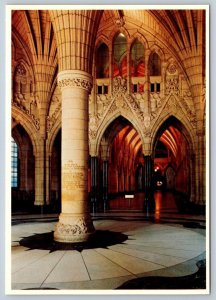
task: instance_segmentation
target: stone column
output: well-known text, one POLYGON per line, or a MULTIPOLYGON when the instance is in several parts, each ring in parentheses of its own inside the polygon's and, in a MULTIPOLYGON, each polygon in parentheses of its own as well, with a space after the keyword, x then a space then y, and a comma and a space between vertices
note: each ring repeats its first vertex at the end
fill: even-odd
POLYGON ((45 184, 44 160, 44 141, 42 138, 40 141, 40 145, 38 153, 35 154, 35 200, 34 205, 39 206, 41 206, 45 204, 45 184))
POLYGON ((91 203, 91 208, 92 212, 96 212, 98 209, 98 157, 92 155, 90 164, 91 166, 91 195, 90 199, 91 203))
POLYGON ((68 243, 73 242, 82 242, 88 240, 89 236, 94 232, 94 227, 91 218, 88 205, 88 157, 89 153, 88 146, 88 99, 92 84, 92 77, 86 72, 78 70, 67 70, 65 71, 61 71, 58 75, 58 83, 62 93, 62 164, 61 168, 62 184, 62 210, 54 234, 55 241, 68 243))
POLYGON ((153 212, 155 207, 154 195, 153 184, 153 161, 151 157, 151 156, 147 155, 149 156, 144 156, 144 187, 145 191, 144 206, 144 211, 147 212, 153 212))
POLYGON ((102 180, 103 198, 103 210, 105 211, 109 208, 108 197, 108 161, 106 160, 103 161, 102 170, 103 176, 102 180))

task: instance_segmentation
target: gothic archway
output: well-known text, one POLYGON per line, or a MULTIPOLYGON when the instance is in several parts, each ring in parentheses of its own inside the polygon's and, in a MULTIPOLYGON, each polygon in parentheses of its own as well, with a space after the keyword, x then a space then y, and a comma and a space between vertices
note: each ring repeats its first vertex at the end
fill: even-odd
POLYGON ((195 187, 193 185, 194 164, 193 160, 192 143, 189 135, 186 129, 182 123, 176 118, 172 116, 167 119, 160 127, 157 132, 155 136, 153 152, 154 160, 154 178, 157 178, 157 173, 161 173, 161 180, 155 180, 155 188, 173 192, 175 201, 182 201, 176 205, 179 206, 186 205, 189 201, 195 187))
POLYGON ((15 179, 16 184, 12 184, 11 188, 12 196, 12 211, 28 211, 32 209, 34 201, 35 189, 35 161, 33 153, 33 146, 30 138, 28 134, 24 128, 18 123, 12 130, 12 149, 11 147, 12 166, 11 173, 15 169, 12 167, 16 167, 16 173, 11 175, 15 179), (17 148, 17 154, 13 153, 15 144, 17 148), (16 160, 13 159, 13 155, 17 156, 16 160))
POLYGON ((140 204, 134 203, 139 200, 131 200, 125 199, 125 195, 130 194, 135 195, 138 191, 142 190, 143 173, 142 172, 138 175, 140 166, 143 164, 143 151, 141 138, 139 134, 132 124, 132 123, 122 116, 119 116, 109 124, 104 132, 99 146, 98 167, 98 187, 97 194, 103 195, 103 202, 109 200, 109 208, 115 208, 115 203, 113 199, 120 197, 122 200, 119 209, 130 209, 134 204, 138 209, 142 209, 142 203, 140 204), (138 178, 141 183, 138 185, 138 178), (106 182, 103 181, 107 177, 106 182))
POLYGON ((60 212, 61 210, 61 130, 60 128, 55 138, 52 146, 52 150, 50 155, 49 166, 49 199, 49 203, 53 212, 60 212))

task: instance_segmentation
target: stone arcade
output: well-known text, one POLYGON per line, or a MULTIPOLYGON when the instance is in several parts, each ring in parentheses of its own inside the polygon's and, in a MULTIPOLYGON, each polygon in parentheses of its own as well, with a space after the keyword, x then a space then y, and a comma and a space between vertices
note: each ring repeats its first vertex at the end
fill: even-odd
MULTIPOLYGON (((12 211, 31 211, 42 207, 51 212, 61 212, 54 236, 55 240, 61 242, 75 242, 86 241, 95 230, 89 212, 107 211, 115 206, 116 197, 128 194, 144 193, 140 206, 135 204, 136 209, 154 211, 153 194, 156 189, 170 190, 180 197, 184 198, 185 207, 205 207, 206 198, 205 181, 205 148, 205 79, 206 75, 205 62, 205 10, 125 10, 12 10, 12 191, 12 211)), ((118 208, 129 210, 124 201, 118 208)))

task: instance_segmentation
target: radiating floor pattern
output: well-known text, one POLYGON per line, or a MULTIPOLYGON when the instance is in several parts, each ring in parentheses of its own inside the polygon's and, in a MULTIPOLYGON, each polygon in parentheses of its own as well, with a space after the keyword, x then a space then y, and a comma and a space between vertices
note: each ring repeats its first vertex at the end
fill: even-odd
MULTIPOLYGON (((82 251, 72 250, 62 250, 51 252, 48 250, 34 249, 30 250, 20 245, 19 241, 23 238, 39 233, 47 233, 53 231, 55 226, 55 222, 46 221, 35 217, 34 222, 26 223, 22 223, 12 226, 12 289, 45 289, 84 290, 89 289, 93 290, 116 289, 128 281, 145 276, 157 276, 176 277, 183 276, 195 273, 198 269, 196 262, 205 258, 206 244, 205 229, 195 229, 184 227, 179 220, 178 216, 172 217, 179 222, 159 223, 155 223, 145 218, 142 213, 109 213, 94 215, 93 217, 96 230, 118 232, 126 235, 129 238, 122 243, 117 243, 110 246, 91 249, 83 249, 82 251)), ((196 224, 200 224, 200 217, 194 217, 196 224)), ((184 221, 184 216, 180 218, 184 221)), ((188 221, 187 215, 185 220, 188 221)))

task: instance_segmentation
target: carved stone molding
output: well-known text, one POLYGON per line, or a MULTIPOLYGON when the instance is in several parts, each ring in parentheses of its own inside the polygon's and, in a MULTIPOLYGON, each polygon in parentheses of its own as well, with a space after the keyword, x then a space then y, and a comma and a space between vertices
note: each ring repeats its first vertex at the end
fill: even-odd
POLYGON ((76 71, 70 70, 66 70, 68 71, 63 71, 58 74, 58 85, 61 89, 67 87, 71 87, 80 88, 85 90, 89 93, 91 92, 92 86, 92 76, 89 74, 83 71, 74 70, 76 71))
POLYGON ((61 103, 60 103, 55 110, 51 116, 47 116, 47 130, 49 133, 55 124, 59 114, 61 111, 61 103))
POLYGON ((54 238, 56 241, 63 242, 82 242, 88 239, 89 235, 93 233, 95 230, 92 221, 90 217, 82 216, 77 216, 60 214, 59 221, 56 226, 54 234, 54 238))
POLYGON ((72 87, 81 88, 86 89, 90 94, 90 92, 92 88, 92 83, 91 83, 87 80, 80 78, 74 78, 72 79, 68 78, 66 79, 60 80, 58 83, 58 85, 60 88, 69 87, 67 86, 72 87))
POLYGON ((12 105, 16 107, 29 117, 30 117, 33 123, 33 124, 38 132, 40 129, 40 122, 39 117, 38 119, 36 115, 33 111, 33 107, 35 107, 35 110, 37 110, 37 106, 35 101, 32 101, 30 104, 28 100, 27 102, 25 98, 23 95, 19 94, 20 95, 15 95, 14 100, 12 103, 12 105))

